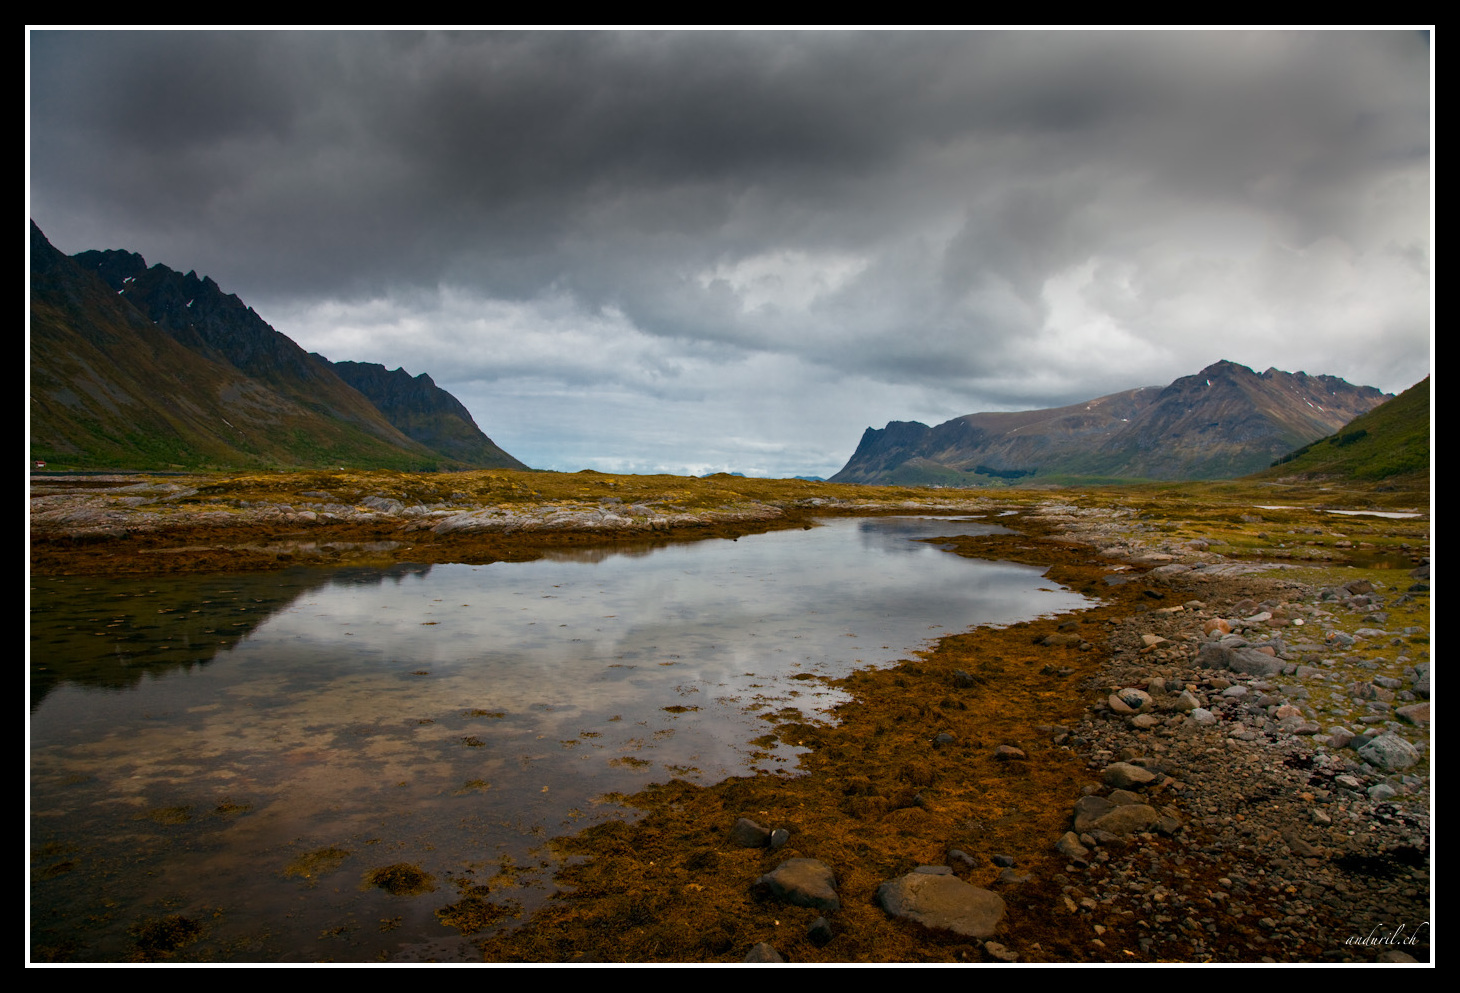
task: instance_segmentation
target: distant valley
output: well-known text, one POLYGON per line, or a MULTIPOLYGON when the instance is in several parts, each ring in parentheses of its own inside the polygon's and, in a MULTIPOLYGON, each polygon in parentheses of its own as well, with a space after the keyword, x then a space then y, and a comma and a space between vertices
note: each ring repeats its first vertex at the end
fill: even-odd
POLYGON ((123 467, 136 469, 355 466, 429 471, 471 468, 527 468, 481 432, 464 406, 423 373, 417 376, 371 363, 335 362, 307 352, 208 277, 180 273, 127 251, 89 251, 67 258, 31 224, 31 455, 37 460, 74 467, 123 467))
POLYGON ((1133 389, 1058 409, 970 414, 933 427, 916 422, 892 422, 882 429, 867 428, 853 457, 830 481, 873 484, 981 486, 1040 481, 1187 480, 1235 478, 1268 468, 1274 461, 1341 428, 1392 397, 1370 386, 1355 386, 1337 377, 1267 370, 1263 373, 1223 360, 1167 386, 1133 389))

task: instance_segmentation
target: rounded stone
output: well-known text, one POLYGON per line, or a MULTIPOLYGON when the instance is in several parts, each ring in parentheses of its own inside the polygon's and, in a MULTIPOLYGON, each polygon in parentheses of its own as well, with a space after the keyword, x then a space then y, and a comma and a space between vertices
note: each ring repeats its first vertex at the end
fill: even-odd
POLYGON ((1157 779, 1156 775, 1145 768, 1124 762, 1118 762, 1110 765, 1103 772, 1102 776, 1103 782, 1107 785, 1121 789, 1148 785, 1157 779))
POLYGON ((877 891, 878 902, 889 915, 915 922, 929 928, 981 939, 990 937, 995 933, 1005 911, 1004 901, 995 893, 969 884, 952 876, 911 873, 883 883, 877 891))

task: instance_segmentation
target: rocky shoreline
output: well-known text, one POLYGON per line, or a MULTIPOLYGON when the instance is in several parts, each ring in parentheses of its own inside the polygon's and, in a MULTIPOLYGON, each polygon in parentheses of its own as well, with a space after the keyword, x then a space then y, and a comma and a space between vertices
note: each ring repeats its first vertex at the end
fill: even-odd
POLYGON ((1387 637, 1366 625, 1389 602, 1428 596, 1426 591, 1376 591, 1364 580, 1343 588, 1312 589, 1292 582, 1260 602, 1240 591, 1216 595, 1172 576, 1171 593, 1196 595, 1177 606, 1126 619, 1112 630, 1113 653, 1095 681, 1112 692, 1077 726, 1050 731, 1087 753, 1103 784, 1075 804, 1072 829, 1057 844, 1069 859, 1062 893, 1067 909, 1137 930, 1141 950, 1185 960, 1210 954, 1212 944, 1239 941, 1257 961, 1430 961, 1429 653, 1405 645, 1400 676, 1383 675, 1342 629, 1355 624, 1369 640, 1387 637), (1167 835, 1177 844, 1152 858, 1150 832, 1167 835))
MULTIPOLYGON (((1430 845, 1428 629, 1412 624, 1386 632, 1389 611, 1428 614, 1428 564, 1414 570, 1407 589, 1380 589, 1365 578, 1334 588, 1257 577, 1262 565, 1209 561, 1105 577, 1108 584, 1141 579, 1151 608, 1105 621, 1107 655, 1083 688, 1095 698, 1077 723, 1039 726, 1054 747, 1082 755, 1091 780, 1070 803, 1070 829, 1051 844, 1064 864, 1044 867, 1059 895, 1053 914, 1069 934, 1086 936, 1077 958, 1089 961, 1432 962, 1430 845)), ((982 942, 986 961, 1052 961, 1040 933, 1004 911, 1034 884, 1033 873, 1008 856, 993 855, 1000 872, 988 888, 961 881, 969 854, 953 849, 944 864, 921 866, 878 887, 877 901, 889 915, 982 942)), ((1172 558, 1126 533, 1122 550, 1109 545, 1110 527, 1068 528, 1064 507, 1042 515, 1052 538, 1104 547, 1107 559, 1131 565, 1172 558)), ((1072 622, 1040 641, 1050 648, 1092 649, 1088 634, 1072 622)), ((775 885, 778 898, 820 908, 826 903, 775 885)), ((996 757, 1019 764, 1030 760, 1022 748, 999 744, 996 757)), ((754 947, 746 961, 780 961, 773 945, 754 947)), ((819 881, 802 859, 792 859, 797 876, 819 881)))

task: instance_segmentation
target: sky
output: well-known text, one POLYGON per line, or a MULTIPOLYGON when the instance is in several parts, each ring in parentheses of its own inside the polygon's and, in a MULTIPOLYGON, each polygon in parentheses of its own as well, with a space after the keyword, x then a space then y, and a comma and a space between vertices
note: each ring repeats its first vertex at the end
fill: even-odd
POLYGON ((865 428, 905 419, 934 424, 971 412, 1054 407, 1193 374, 1215 361, 1341 377, 1397 394, 1431 372, 1433 60, 1428 30, 1149 31, 675 31, 70 31, 29 31, 29 215, 61 252, 119 248, 216 281, 309 351, 428 374, 463 402, 493 441, 535 469, 830 476, 849 460, 865 428))

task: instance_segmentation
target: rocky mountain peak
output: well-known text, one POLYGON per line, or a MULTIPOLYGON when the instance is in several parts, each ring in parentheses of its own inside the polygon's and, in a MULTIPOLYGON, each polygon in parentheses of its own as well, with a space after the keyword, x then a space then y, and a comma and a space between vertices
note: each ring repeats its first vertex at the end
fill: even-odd
POLYGON ((1261 470, 1289 451, 1331 433, 1388 398, 1378 389, 1354 386, 1338 378, 1270 369, 1262 374, 1231 360, 1221 360, 1163 387, 1140 388, 1057 409, 965 415, 932 428, 907 422, 892 422, 880 431, 869 428, 847 466, 832 479, 837 482, 980 485, 1017 475, 1046 475, 1166 479, 1230 478, 1261 470))

